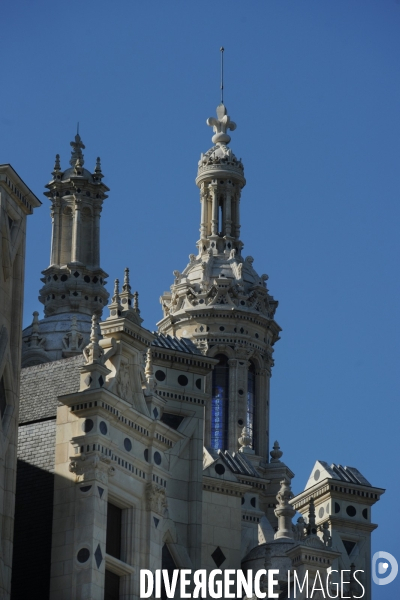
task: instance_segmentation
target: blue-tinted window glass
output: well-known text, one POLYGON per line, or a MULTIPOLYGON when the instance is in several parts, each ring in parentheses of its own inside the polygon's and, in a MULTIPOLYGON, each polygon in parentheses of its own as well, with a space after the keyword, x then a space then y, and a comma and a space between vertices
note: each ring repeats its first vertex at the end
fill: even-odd
POLYGON ((212 404, 211 427, 211 447, 215 449, 219 449, 223 450, 227 449, 228 441, 228 417, 229 395, 229 371, 228 358, 224 355, 218 355, 214 357, 219 360, 219 364, 214 367, 212 382, 212 404))
POLYGON ((247 408, 246 425, 250 435, 252 439, 252 448, 255 449, 255 406, 256 402, 255 377, 255 366, 251 362, 248 372, 248 381, 247 404, 247 408))

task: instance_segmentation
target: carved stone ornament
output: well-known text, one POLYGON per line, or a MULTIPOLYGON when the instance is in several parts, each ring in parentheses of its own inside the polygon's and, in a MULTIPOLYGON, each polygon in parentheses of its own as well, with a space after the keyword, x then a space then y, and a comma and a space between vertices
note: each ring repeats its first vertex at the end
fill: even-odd
POLYGON ((160 515, 164 516, 167 511, 168 506, 165 489, 160 487, 153 483, 149 482, 146 487, 146 499, 147 509, 160 515))
POLYGON ((132 390, 130 378, 130 371, 128 363, 124 362, 119 368, 116 380, 117 386, 117 393, 123 400, 128 401, 132 401, 132 390))
POLYGON ((114 467, 110 466, 110 459, 101 455, 100 456, 96 453, 92 454, 88 455, 83 454, 78 458, 72 457, 69 466, 69 471, 77 476, 78 481, 82 481, 94 479, 101 482, 107 486, 109 476, 112 476, 116 473, 114 467))

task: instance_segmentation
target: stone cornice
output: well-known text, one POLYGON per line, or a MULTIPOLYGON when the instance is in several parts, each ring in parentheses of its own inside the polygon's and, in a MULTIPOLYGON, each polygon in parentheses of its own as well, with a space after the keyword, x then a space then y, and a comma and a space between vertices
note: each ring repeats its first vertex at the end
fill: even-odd
POLYGON ((241 496, 247 492, 252 491, 252 486, 243 483, 218 479, 204 475, 203 476, 203 491, 210 491, 216 493, 222 493, 237 496, 241 496))
POLYGON ((295 496, 290 502, 296 510, 307 504, 311 498, 315 500, 320 498, 323 500, 330 495, 334 495, 349 500, 350 498, 354 501, 363 503, 370 506, 376 503, 385 491, 384 489, 354 484, 335 479, 327 478, 295 496))
POLYGON ((41 206, 41 202, 19 176, 10 164, 0 164, 0 180, 6 184, 10 194, 14 199, 19 207, 22 209, 25 214, 32 214, 34 208, 41 206))
POLYGON ((160 420, 155 420, 148 416, 141 413, 130 404, 104 388, 100 388, 66 395, 58 398, 61 403, 69 407, 75 415, 83 418, 96 414, 101 414, 111 422, 113 422, 123 431, 131 435, 135 432, 135 436, 147 440, 151 439, 154 446, 158 446, 164 450, 172 447, 174 443, 184 438, 184 436, 176 430, 169 427, 160 420), (149 435, 151 431, 153 438, 149 435))

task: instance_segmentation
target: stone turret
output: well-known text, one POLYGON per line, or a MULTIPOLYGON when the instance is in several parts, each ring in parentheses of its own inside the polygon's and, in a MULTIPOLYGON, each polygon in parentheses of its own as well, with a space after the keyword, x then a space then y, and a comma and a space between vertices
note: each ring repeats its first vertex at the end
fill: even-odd
POLYGON ((45 319, 24 330, 23 366, 54 360, 80 353, 89 340, 92 314, 101 316, 104 307, 107 303, 109 295, 105 287, 106 274, 100 266, 100 218, 103 202, 107 197, 108 188, 102 181, 103 175, 98 157, 92 173, 84 167, 83 143, 78 132, 71 144, 72 150, 68 169, 62 170, 60 156, 56 155, 51 181, 46 186, 47 190, 44 194, 50 199, 52 226, 50 264, 43 272, 42 285, 39 298, 44 306, 45 319), (33 339, 39 332, 42 341, 39 353, 33 339))
POLYGON ((198 255, 189 255, 189 263, 183 271, 174 271, 175 280, 169 292, 160 297, 165 317, 157 324, 161 333, 191 339, 203 353, 220 361, 208 383, 213 399, 212 404, 206 410, 205 445, 215 449, 237 451, 242 429, 246 427, 246 447, 254 450, 256 456, 268 462, 269 414, 269 384, 273 362, 273 346, 279 338, 280 327, 274 319, 277 303, 269 293, 266 284, 268 276, 257 272, 253 266, 254 259, 250 256, 242 257, 243 243, 240 238, 240 212, 241 192, 246 183, 242 161, 236 157, 228 145, 231 139, 227 130, 235 131, 236 125, 230 118, 224 103, 217 106, 217 118, 209 118, 206 123, 213 128, 213 147, 200 157, 196 181, 200 191, 201 216, 200 223, 200 238, 197 243, 198 255))

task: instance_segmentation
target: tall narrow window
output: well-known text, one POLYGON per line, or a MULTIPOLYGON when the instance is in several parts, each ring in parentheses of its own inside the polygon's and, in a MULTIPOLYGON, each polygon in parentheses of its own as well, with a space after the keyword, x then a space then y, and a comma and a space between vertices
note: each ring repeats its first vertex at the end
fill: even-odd
POLYGON ((0 381, 0 418, 4 418, 3 417, 6 407, 6 395, 4 382, 4 378, 2 377, 0 381))
POLYGON ((228 441, 228 418, 229 396, 229 370, 228 359, 225 355, 219 354, 214 357, 219 360, 219 364, 214 367, 212 382, 212 403, 211 426, 211 448, 224 450, 227 449, 228 441))
POLYGON ((118 507, 108 502, 107 509, 107 523, 106 546, 106 553, 118 559, 121 559, 121 543, 122 521, 122 510, 118 507))
POLYGON ((218 214, 218 220, 219 218, 218 227, 218 232, 219 234, 223 234, 223 208, 222 204, 219 205, 218 214))
POLYGON ((105 581, 104 600, 119 600, 120 577, 116 573, 111 572, 106 569, 105 574, 105 581))
POLYGON ((256 433, 254 420, 255 420, 256 393, 256 384, 255 368, 253 363, 251 362, 248 372, 247 410, 246 423, 247 428, 251 436, 252 440, 252 448, 255 449, 255 437, 256 433))
MULTIPOLYGON (((171 583, 173 576, 173 571, 177 569, 175 562, 169 550, 167 545, 164 543, 162 550, 162 563, 161 568, 168 571, 168 578, 171 583)), ((167 600, 167 596, 166 591, 164 584, 164 580, 162 578, 161 600, 167 600)), ((177 581, 179 582, 179 577, 177 581)))

